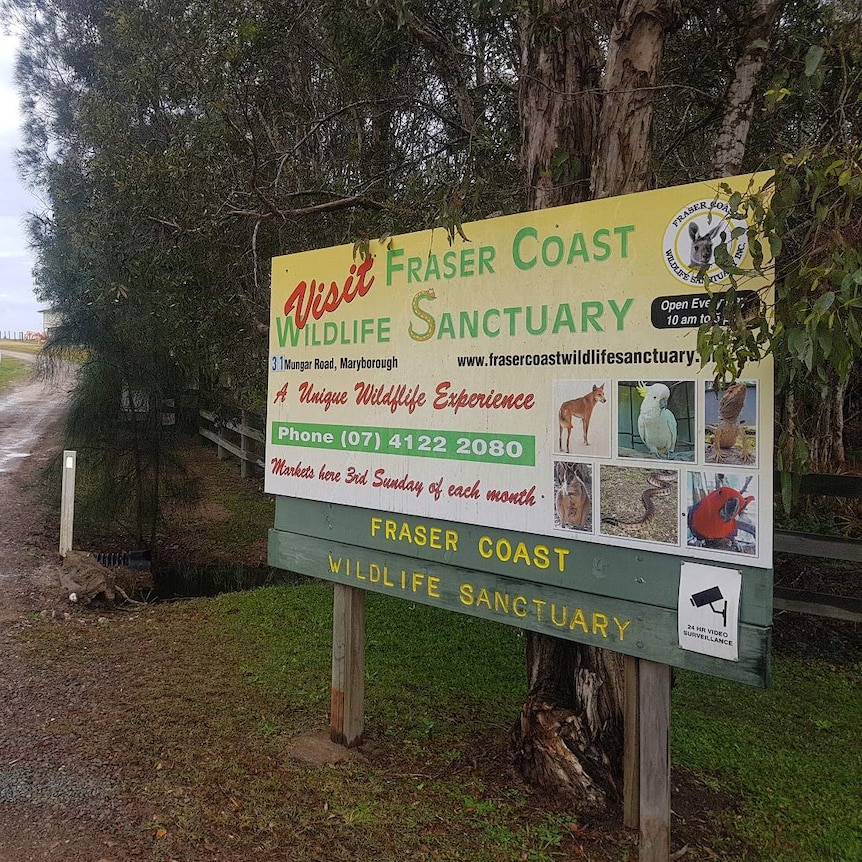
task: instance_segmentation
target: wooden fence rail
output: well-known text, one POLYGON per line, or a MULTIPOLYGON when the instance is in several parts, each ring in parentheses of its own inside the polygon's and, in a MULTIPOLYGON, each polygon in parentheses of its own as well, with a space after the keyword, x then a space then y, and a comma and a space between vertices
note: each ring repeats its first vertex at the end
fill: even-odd
POLYGON ((44 333, 33 331, 12 331, 2 330, 0 333, 0 340, 9 341, 15 341, 31 343, 45 341, 46 337, 44 333))
MULTIPOLYGON (((774 548, 775 552, 849 561, 862 562, 862 542, 853 539, 787 530, 775 530, 774 548)), ((821 474, 809 474, 801 477, 800 492, 803 496, 819 496, 850 499, 862 499, 862 477, 858 476, 821 474)), ((775 486, 779 488, 780 482, 779 475, 775 474, 775 486)))
MULTIPOLYGON (((833 595, 779 587, 775 587, 773 594, 773 607, 777 610, 813 615, 857 623, 862 622, 862 599, 859 595, 849 596, 833 595)), ((851 562, 862 562, 862 540, 787 530, 776 530, 774 536, 774 552, 851 562)), ((801 477, 800 493, 805 496, 818 496, 862 500, 862 477, 842 475, 811 474, 801 477)), ((776 474, 776 488, 780 482, 776 474)))
POLYGON ((263 420, 260 416, 249 411, 240 411, 240 421, 220 421, 216 413, 200 409, 200 417, 214 427, 199 426, 199 434, 217 444, 219 460, 224 460, 229 454, 239 459, 242 478, 252 477, 255 466, 263 470, 265 465, 264 459, 256 443, 265 444, 265 435, 263 431, 252 426, 254 419, 263 420))

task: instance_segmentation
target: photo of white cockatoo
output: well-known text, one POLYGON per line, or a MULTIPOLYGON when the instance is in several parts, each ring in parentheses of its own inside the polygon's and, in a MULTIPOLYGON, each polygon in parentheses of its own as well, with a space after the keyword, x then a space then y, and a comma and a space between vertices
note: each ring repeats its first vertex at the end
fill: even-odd
POLYGON ((663 383, 654 383, 648 386, 642 380, 637 387, 638 394, 643 398, 638 419, 638 431, 641 438, 653 456, 668 459, 675 448, 677 440, 677 421, 673 413, 667 406, 670 395, 670 389, 663 383))

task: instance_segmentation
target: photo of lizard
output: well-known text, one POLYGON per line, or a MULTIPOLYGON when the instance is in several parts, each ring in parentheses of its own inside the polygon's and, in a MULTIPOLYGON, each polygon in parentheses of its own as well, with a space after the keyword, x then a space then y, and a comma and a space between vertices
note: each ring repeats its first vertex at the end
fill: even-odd
POLYGON ((711 464, 755 466, 757 447, 757 398, 756 385, 750 381, 737 381, 724 389, 718 389, 711 383, 706 383, 705 412, 705 462, 711 464))

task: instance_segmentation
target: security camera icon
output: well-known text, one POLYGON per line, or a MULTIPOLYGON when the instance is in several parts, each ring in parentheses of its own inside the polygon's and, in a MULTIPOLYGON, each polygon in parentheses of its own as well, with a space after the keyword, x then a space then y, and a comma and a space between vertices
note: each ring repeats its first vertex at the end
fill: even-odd
POLYGON ((726 628, 727 622, 727 600, 725 600, 718 585, 691 595, 690 600, 693 606, 700 608, 709 605, 710 609, 715 613, 722 616, 723 624, 726 628), (724 600, 724 607, 720 610, 716 609, 715 603, 724 600))

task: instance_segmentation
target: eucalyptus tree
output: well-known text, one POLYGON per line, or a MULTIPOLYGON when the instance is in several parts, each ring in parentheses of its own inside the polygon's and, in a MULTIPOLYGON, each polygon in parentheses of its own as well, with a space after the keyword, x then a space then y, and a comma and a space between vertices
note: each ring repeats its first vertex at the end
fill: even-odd
MULTIPOLYGON (((570 0, 554 0, 543 5, 528 5, 521 15, 522 131, 528 206, 536 208, 647 189, 652 175, 652 122, 664 39, 680 23, 681 12, 674 0, 625 0, 616 7, 588 9, 570 0)), ((622 788, 624 680, 623 658, 616 653, 533 633, 527 637, 527 668, 530 691, 512 736, 516 761, 524 774, 541 785, 564 790, 585 807, 602 809, 609 800, 619 798, 622 788)))

